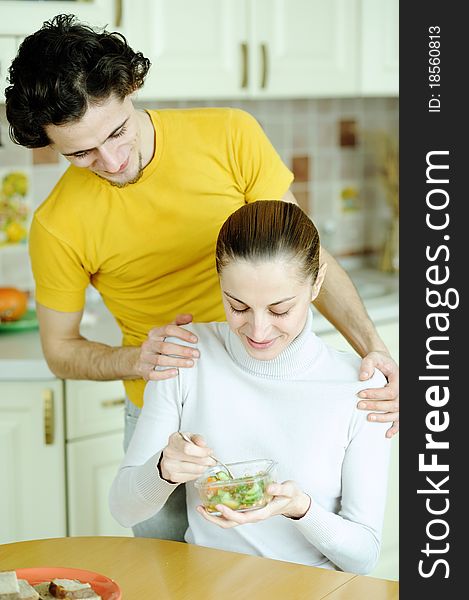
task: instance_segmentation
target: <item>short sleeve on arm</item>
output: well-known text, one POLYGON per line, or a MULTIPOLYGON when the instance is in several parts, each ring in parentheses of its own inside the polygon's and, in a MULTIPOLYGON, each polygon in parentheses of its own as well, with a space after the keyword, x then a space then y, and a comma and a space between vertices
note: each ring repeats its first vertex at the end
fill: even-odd
POLYGON ((283 162, 257 120, 247 112, 237 109, 232 110, 231 130, 235 168, 239 184, 245 195, 247 203, 259 200, 280 200, 289 188, 293 180, 293 175, 283 162))
POLYGON ((90 277, 84 268, 81 260, 77 253, 65 242, 61 240, 46 229, 35 217, 30 229, 29 244, 29 251, 36 289, 35 293, 37 302, 47 307, 58 311, 69 312, 76 312, 83 308, 85 301, 85 291, 89 283, 90 277))

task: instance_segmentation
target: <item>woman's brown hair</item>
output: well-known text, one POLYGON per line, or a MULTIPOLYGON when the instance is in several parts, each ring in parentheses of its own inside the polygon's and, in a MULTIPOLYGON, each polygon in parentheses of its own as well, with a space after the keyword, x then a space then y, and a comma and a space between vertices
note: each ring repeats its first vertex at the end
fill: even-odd
POLYGON ((318 275, 320 243, 318 231, 307 215, 296 205, 288 202, 272 200, 263 200, 246 204, 230 215, 223 225, 219 233, 216 248, 216 267, 219 274, 230 261, 242 259, 248 261, 283 258, 297 261, 300 275, 305 281, 310 277, 313 283, 318 275))

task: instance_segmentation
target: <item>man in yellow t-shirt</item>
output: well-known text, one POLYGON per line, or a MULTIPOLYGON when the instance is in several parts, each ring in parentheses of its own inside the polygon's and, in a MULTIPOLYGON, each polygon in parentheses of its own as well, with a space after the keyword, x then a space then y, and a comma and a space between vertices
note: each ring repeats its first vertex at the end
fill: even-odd
MULTIPOLYGON (((10 70, 10 85, 6 90, 6 109, 13 140, 29 148, 52 146, 72 163, 43 204, 36 210, 30 233, 30 253, 36 285, 37 312, 45 357, 52 371, 60 378, 103 380, 123 379, 129 401, 126 413, 126 446, 130 439, 141 406, 145 380, 173 377, 177 368, 192 367, 199 351, 164 341, 168 336, 194 342, 190 333, 181 326, 191 321, 224 320, 214 258, 216 237, 225 218, 243 204, 266 198, 296 202, 289 188, 293 178, 253 117, 242 111, 228 108, 182 110, 136 111, 131 94, 142 86, 150 64, 142 54, 132 50, 119 34, 96 31, 75 21, 70 15, 60 15, 24 40, 10 70), (83 338, 79 332, 87 285, 95 286, 123 332, 122 347, 112 347, 83 338)), ((342 332, 363 359, 360 377, 366 380, 377 366, 390 380, 386 388, 366 391, 366 409, 376 410, 375 420, 393 422, 388 437, 398 430, 398 369, 370 320, 351 281, 335 260, 322 248, 320 261, 328 263, 328 275, 315 305, 342 332)), ((171 501, 153 522, 135 528, 135 534, 180 539, 186 525, 178 519, 186 511, 171 507, 171 501)), ((183 502, 182 492, 171 496, 177 504, 183 502)))
MULTIPOLYGON (((137 182, 120 189, 106 179, 90 175, 89 170, 71 166, 35 214, 30 234, 30 254, 36 282, 36 299, 39 304, 55 311, 74 313, 83 309, 86 288, 90 282, 98 290, 122 329, 124 346, 138 348, 153 326, 171 322, 178 313, 191 312, 195 321, 224 320, 214 257, 216 239, 219 229, 228 216, 243 204, 263 198, 281 199, 292 181, 292 174, 283 164, 254 118, 242 110, 220 109, 168 110, 136 113, 155 133, 156 144, 153 154, 137 182)), ((134 377, 124 381, 127 394, 134 404, 141 408, 145 381, 134 377)), ((123 103, 114 99, 106 107, 106 111, 113 108, 129 128, 133 109, 128 97, 123 103)), ((95 144, 94 139, 84 145, 95 144)))

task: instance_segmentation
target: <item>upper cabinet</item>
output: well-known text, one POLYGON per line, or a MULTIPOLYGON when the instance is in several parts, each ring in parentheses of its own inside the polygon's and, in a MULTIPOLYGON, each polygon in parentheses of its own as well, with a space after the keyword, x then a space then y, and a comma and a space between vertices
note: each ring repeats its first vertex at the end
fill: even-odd
POLYGON ((0 0, 0 35, 28 35, 41 27, 44 22, 61 13, 74 14, 84 21, 97 26, 109 25, 111 27, 119 27, 122 14, 122 0, 61 0, 54 1, 10 0, 0 0))
POLYGON ((361 0, 361 83, 360 87, 362 95, 368 96, 389 95, 398 95, 399 83, 399 4, 398 0, 361 0))
POLYGON ((144 88, 139 93, 140 99, 181 99, 320 97, 383 95, 398 95, 398 0, 260 0, 199 0, 195 3, 187 0, 155 0, 141 3, 125 13, 123 30, 132 46, 139 49, 151 59, 153 65, 144 88))
POLYGON ((165 99, 188 97, 193 99, 222 98, 302 97, 309 96, 350 95, 356 92, 358 77, 357 16, 357 0, 251 0, 199 0, 195 3, 184 0, 159 0, 142 6, 125 17, 124 30, 131 45, 141 50, 153 63, 146 84, 138 97, 165 99))
POLYGON ((198 0, 194 2, 186 0, 159 0, 155 1, 135 3, 131 10, 125 10, 123 31, 132 47, 141 51, 151 60, 152 65, 144 87, 139 93, 139 98, 180 98, 234 97, 246 94, 248 73, 247 25, 246 0, 198 0))
POLYGON ((16 48, 22 37, 40 27, 43 21, 61 12, 72 12, 85 21, 97 26, 107 25, 108 29, 121 31, 135 50, 139 50, 152 61, 152 65, 144 87, 139 93, 139 100, 185 100, 285 98, 398 95, 398 0, 196 0, 107 0, 34 2, 26 0, 0 0, 0 75, 4 83, 5 67, 11 60, 12 47, 16 48))
POLYGON ((358 78, 357 15, 357 0, 258 0, 248 1, 249 36, 247 40, 249 51, 249 92, 252 97, 297 97, 354 95, 358 78))

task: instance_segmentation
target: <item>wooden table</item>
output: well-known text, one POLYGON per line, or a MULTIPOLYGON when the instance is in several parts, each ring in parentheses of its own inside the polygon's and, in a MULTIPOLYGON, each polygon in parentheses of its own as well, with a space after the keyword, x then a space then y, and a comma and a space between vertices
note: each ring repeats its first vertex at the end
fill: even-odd
POLYGON ((11 570, 27 567, 73 567, 95 571, 115 580, 121 588, 124 600, 242 600, 246 599, 267 600, 369 600, 397 600, 399 587, 397 582, 372 578, 290 563, 211 549, 183 543, 144 538, 114 537, 71 537, 22 542, 0 545, 0 570, 11 570))

